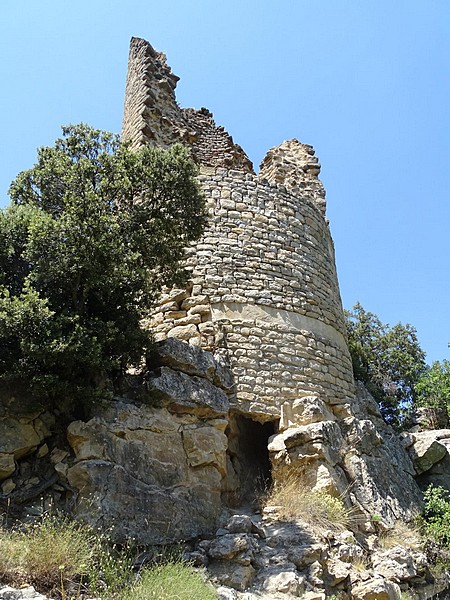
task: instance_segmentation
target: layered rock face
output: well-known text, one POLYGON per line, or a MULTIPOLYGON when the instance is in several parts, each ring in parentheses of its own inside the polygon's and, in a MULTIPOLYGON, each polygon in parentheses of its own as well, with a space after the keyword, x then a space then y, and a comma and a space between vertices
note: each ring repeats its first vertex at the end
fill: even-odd
MULTIPOLYGON (((168 340, 153 359, 159 367, 138 384, 138 398, 117 399, 96 406, 96 413, 88 422, 78 421, 70 423, 66 434, 76 457, 66 474, 69 483, 79 494, 77 515, 96 526, 101 525, 111 530, 115 539, 122 542, 132 538, 143 544, 158 544, 193 538, 216 527, 222 506, 222 495, 227 467, 227 438, 225 434, 229 407, 227 391, 230 381, 229 374, 211 355, 177 340, 168 340)), ((134 396, 130 389, 127 396, 134 396)))

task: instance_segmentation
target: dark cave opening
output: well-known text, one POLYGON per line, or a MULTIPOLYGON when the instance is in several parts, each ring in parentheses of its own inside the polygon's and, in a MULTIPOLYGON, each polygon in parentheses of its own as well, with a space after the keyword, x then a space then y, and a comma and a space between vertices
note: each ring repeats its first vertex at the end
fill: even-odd
POLYGON ((235 414, 231 420, 228 432, 229 442, 229 453, 232 465, 239 483, 238 502, 243 503, 255 503, 265 493, 269 490, 272 483, 272 472, 268 449, 268 439, 278 431, 278 420, 261 423, 243 415, 235 414))

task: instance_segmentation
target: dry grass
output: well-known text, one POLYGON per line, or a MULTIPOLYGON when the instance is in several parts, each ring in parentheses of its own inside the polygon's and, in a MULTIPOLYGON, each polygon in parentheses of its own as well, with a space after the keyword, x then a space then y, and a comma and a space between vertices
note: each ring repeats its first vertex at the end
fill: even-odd
POLYGON ((397 521, 392 529, 389 530, 380 535, 379 540, 381 546, 385 549, 389 549, 397 546, 401 546, 417 550, 421 549, 423 545, 423 541, 418 528, 411 524, 400 522, 402 521, 397 521))
POLYGON ((81 530, 80 526, 75 522, 46 515, 40 522, 30 526, 26 531, 18 531, 0 530, 0 576, 3 580, 11 582, 25 582, 35 584, 41 589, 52 590, 59 590, 75 581, 79 581, 87 572, 93 557, 95 542, 92 532, 86 529, 81 530))
POLYGON ((368 558, 366 557, 355 557, 351 562, 352 565, 357 572, 361 573, 366 571, 371 567, 370 562, 368 558))
POLYGON ((304 479, 297 472, 291 472, 282 484, 275 485, 266 500, 265 506, 276 506, 280 518, 291 520, 300 520, 314 528, 321 530, 342 531, 347 529, 352 520, 353 510, 346 507, 341 498, 337 498, 323 491, 313 491, 304 483, 304 479))

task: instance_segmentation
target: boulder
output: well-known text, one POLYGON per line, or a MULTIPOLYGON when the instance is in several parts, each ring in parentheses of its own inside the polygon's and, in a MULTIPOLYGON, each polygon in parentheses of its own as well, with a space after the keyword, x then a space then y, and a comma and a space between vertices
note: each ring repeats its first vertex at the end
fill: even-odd
POLYGON ((283 431, 288 428, 303 425, 307 425, 312 423, 331 420, 336 420, 330 408, 317 396, 307 396, 298 399, 292 402, 284 402, 281 407, 281 414, 279 430, 283 431))
POLYGON ((351 588, 351 598, 354 600, 399 600, 401 596, 401 591, 398 585, 381 577, 375 577, 360 582, 351 588))
POLYGON ((198 347, 193 346, 179 339, 172 337, 158 342, 155 351, 149 356, 150 368, 165 366, 188 374, 206 378, 213 381, 217 365, 212 354, 202 350, 198 347))
POLYGON ((0 420, 0 480, 7 478, 14 472, 16 461, 25 456, 33 452, 40 446, 44 439, 50 435, 50 431, 46 423, 46 415, 43 419, 40 413, 36 412, 28 414, 9 414, 5 409, 4 415, 0 420))
POLYGON ((250 587, 253 582, 255 575, 255 570, 252 565, 241 565, 228 561, 215 561, 209 565, 208 570, 211 574, 221 586, 225 586, 239 591, 243 591, 250 587))
POLYGON ((150 374, 147 379, 147 389, 153 396, 155 400, 170 408, 170 412, 194 414, 203 418, 214 418, 226 415, 229 409, 229 401, 225 392, 203 377, 191 376, 167 367, 161 367, 158 371, 150 374))
POLYGON ((372 556, 372 566, 378 574, 388 579, 397 583, 415 578, 421 573, 426 565, 427 559, 422 553, 400 546, 396 546, 382 552, 375 552, 372 556))
POLYGON ((450 446, 450 429, 444 429, 442 430, 432 430, 413 433, 414 442, 408 449, 414 465, 417 474, 419 475, 430 469, 434 465, 444 458, 448 453, 448 446, 450 446))

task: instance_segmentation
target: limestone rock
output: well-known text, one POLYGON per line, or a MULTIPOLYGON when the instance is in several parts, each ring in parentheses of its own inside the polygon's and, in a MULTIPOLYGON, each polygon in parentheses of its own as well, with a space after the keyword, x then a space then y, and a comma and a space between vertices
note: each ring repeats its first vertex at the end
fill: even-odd
POLYGON ((261 589, 268 593, 275 593, 290 594, 297 597, 303 589, 304 577, 300 576, 294 571, 274 569, 270 572, 263 572, 262 574, 263 580, 261 586, 260 584, 261 589))
POLYGON ((235 564, 229 561, 215 561, 209 565, 208 570, 217 581, 223 586, 229 587, 239 591, 243 591, 250 587, 255 577, 255 569, 250 565, 241 565, 235 564))
POLYGON ((15 471, 16 465, 13 454, 0 453, 0 481, 8 477, 15 471))
POLYGON ((209 556, 214 559, 226 560, 230 560, 240 553, 248 550, 251 546, 249 539, 246 535, 225 534, 213 540, 209 548, 208 553, 209 556))
POLYGON ((20 589, 16 589, 9 586, 4 586, 0 585, 0 598, 4 600, 47 600, 47 597, 37 592, 33 586, 27 586, 20 589))
POLYGON ((165 366, 189 375, 193 375, 206 378, 222 389, 227 390, 232 389, 233 383, 230 369, 226 363, 223 356, 219 355, 215 357, 211 353, 201 349, 175 337, 170 337, 159 342, 154 352, 149 356, 150 368, 165 366))
POLYGON ((39 411, 27 414, 22 414, 16 409, 16 415, 12 409, 9 413, 3 406, 3 416, 0 420, 0 480, 5 479, 15 471, 15 461, 35 451, 36 449, 50 433, 45 421, 42 417, 39 411))
POLYGON ((380 577, 375 577, 359 583, 352 588, 351 593, 352 600, 399 600, 401 596, 401 592, 399 586, 395 583, 386 580, 380 577))
POLYGON ((396 520, 409 520, 422 509, 422 495, 414 478, 415 472, 411 459, 400 438, 382 419, 375 401, 363 385, 358 383, 356 396, 351 405, 353 416, 338 422, 341 429, 344 442, 342 450, 344 468, 350 483, 350 496, 355 506, 361 508, 361 514, 366 514, 370 526, 370 514, 376 514, 382 517, 388 526, 393 526, 396 520))
POLYGON ((68 428, 68 439, 75 453, 76 464, 67 470, 68 481, 79 493, 80 502, 77 508, 78 515, 94 525, 101 521, 104 526, 113 526, 115 539, 124 541, 127 537, 134 537, 142 543, 167 543, 181 539, 187 539, 215 529, 221 509, 221 482, 226 462, 226 437, 220 429, 190 415, 174 415, 163 409, 116 400, 97 406, 97 415, 87 422, 73 422, 68 428))
POLYGON ((168 406, 172 412, 195 414, 202 417, 213 418, 226 415, 229 409, 229 403, 228 398, 224 391, 220 389, 204 378, 189 375, 172 369, 168 367, 161 367, 160 371, 150 374, 147 380, 147 387, 154 397, 168 406))
POLYGON ((450 429, 434 430, 413 433, 414 441, 413 445, 408 448, 417 474, 419 475, 428 470, 435 464, 444 458, 448 453, 448 446, 450 446, 450 429))
POLYGON ((216 590, 217 595, 218 593, 218 600, 237 600, 238 596, 236 590, 232 588, 228 588, 224 586, 219 586, 216 590))
POLYGON ((284 402, 281 407, 281 415, 279 429, 281 432, 290 427, 305 425, 312 423, 331 420, 335 420, 333 413, 319 397, 315 396, 306 396, 292 402, 284 402))
POLYGON ((427 561, 425 555, 407 548, 401 546, 397 546, 383 552, 377 552, 372 555, 372 563, 373 567, 378 574, 390 580, 398 583, 407 580, 413 579, 419 575, 419 570, 423 571, 427 561))
POLYGON ((67 475, 69 484, 80 491, 80 500, 76 510, 78 517, 95 526, 101 525, 109 529, 114 540, 123 544, 128 538, 134 538, 140 544, 162 544, 195 537, 209 532, 216 522, 220 511, 220 474, 212 467, 207 467, 208 471, 202 473, 201 481, 187 479, 184 484, 172 489, 150 484, 138 478, 139 473, 131 473, 121 466, 110 462, 98 460, 87 460, 76 464, 70 468, 67 475))
POLYGON ((350 563, 339 561, 341 560, 331 560, 333 559, 327 561, 327 565, 328 579, 327 584, 333 587, 345 580, 348 577, 352 567, 350 563))
POLYGON ((165 366, 188 374, 206 378, 212 381, 216 370, 216 361, 211 353, 203 351, 199 348, 192 346, 177 338, 171 337, 158 343, 156 350, 150 357, 151 363, 151 367, 156 367, 165 366))
POLYGON ((195 467, 213 464, 222 475, 226 475, 226 451, 228 443, 226 435, 222 432, 213 427, 206 426, 193 429, 185 429, 183 432, 183 445, 190 466, 195 467))
POLYGON ((233 515, 227 523, 226 528, 230 533, 253 533, 259 535, 262 539, 266 539, 266 534, 263 527, 259 526, 252 518, 247 515, 233 515))
POLYGON ((15 418, 11 417, 0 420, 0 453, 13 455, 16 459, 20 458, 36 448, 43 441, 43 436, 40 436, 33 425, 33 421, 29 421, 24 418, 15 418))

